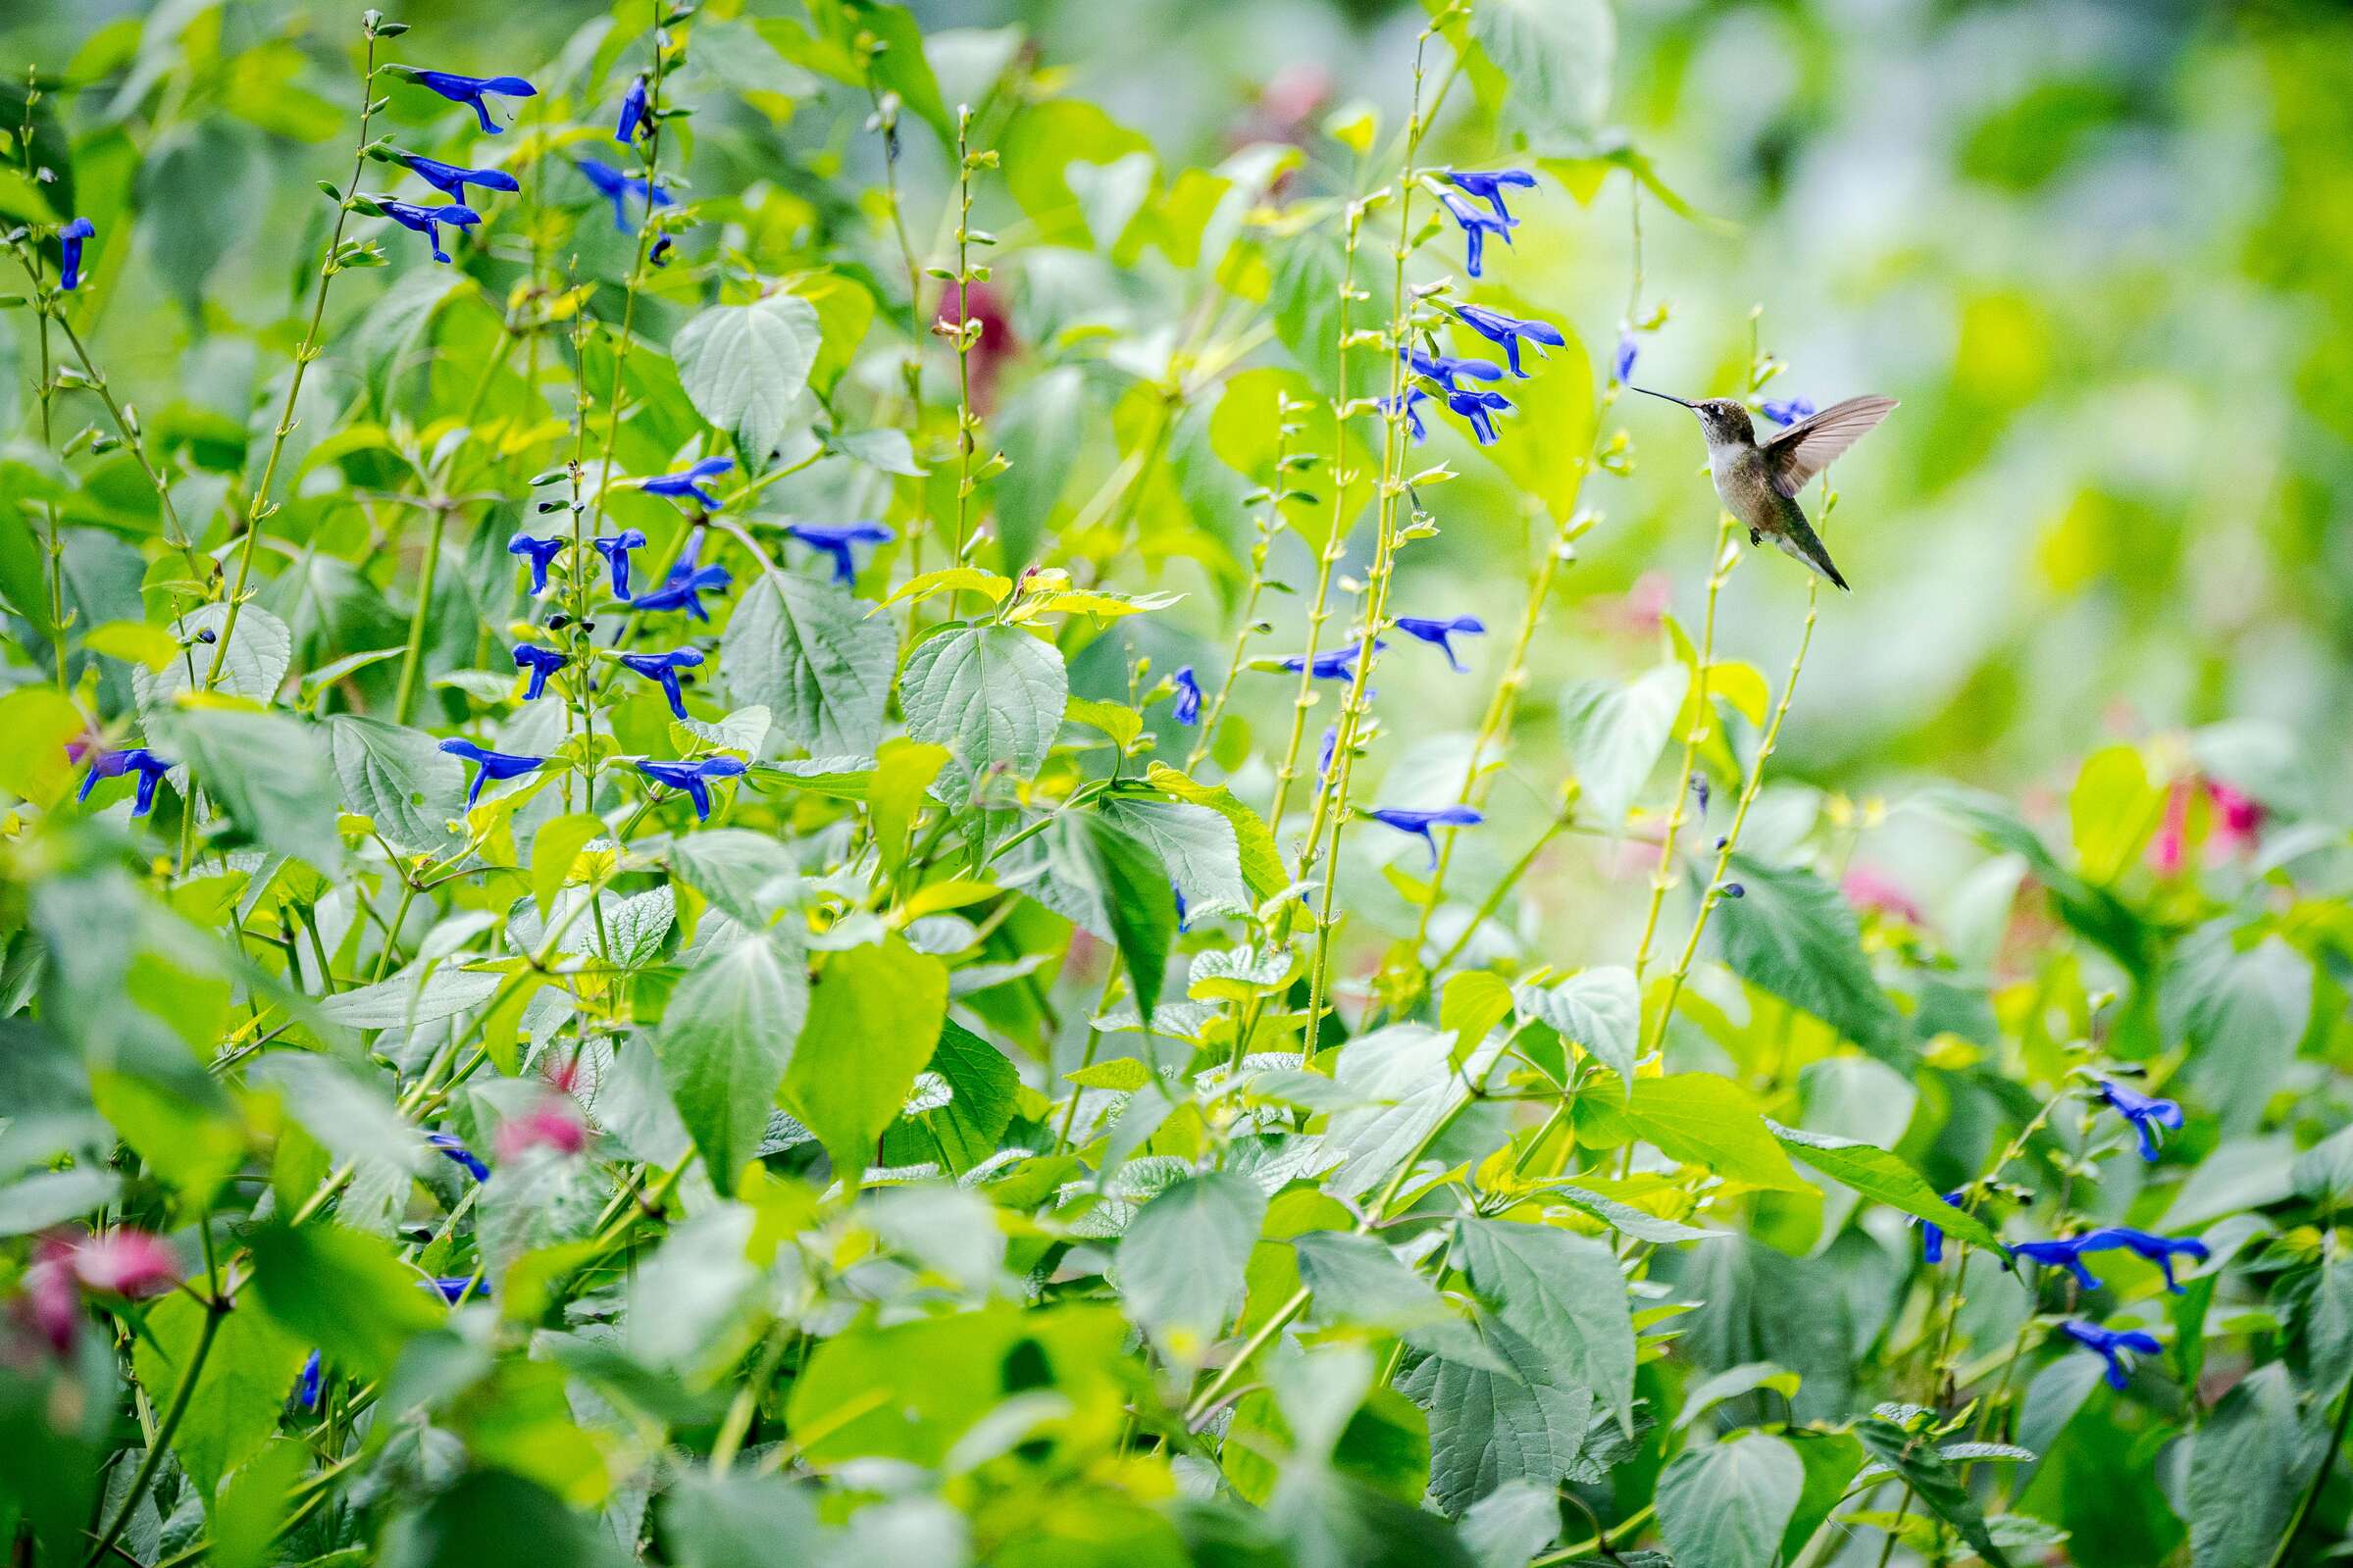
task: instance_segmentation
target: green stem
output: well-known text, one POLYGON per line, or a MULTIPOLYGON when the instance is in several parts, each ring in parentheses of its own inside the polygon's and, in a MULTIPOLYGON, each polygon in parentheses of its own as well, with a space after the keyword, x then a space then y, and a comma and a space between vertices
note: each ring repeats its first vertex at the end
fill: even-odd
POLYGON ((2282 1568, 2315 1506, 2324 1484, 2333 1468, 2347 1433, 2349 1420, 2353 1420, 2353 1387, 2339 1393, 2337 1412, 2328 1442, 2303 1490, 2287 1529, 2269 1562, 2269 1568, 2282 1568))
POLYGON ((432 520, 418 582, 416 602, 408 632, 394 705, 394 721, 404 725, 410 722, 422 664, 422 654, 435 582, 438 560, 452 504, 442 500, 431 506, 432 520))
POLYGON ((170 1402, 111 1523, 103 1531, 85 1560, 85 1566, 110 1553, 148 1489, 192 1397, 197 1381, 218 1335, 221 1323, 230 1309, 218 1295, 210 1299, 195 1344, 179 1375, 170 1402))

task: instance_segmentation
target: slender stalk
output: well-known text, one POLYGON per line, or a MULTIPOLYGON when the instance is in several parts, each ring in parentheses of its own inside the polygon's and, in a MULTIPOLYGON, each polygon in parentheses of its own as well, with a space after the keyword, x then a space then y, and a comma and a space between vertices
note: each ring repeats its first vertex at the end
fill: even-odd
POLYGON ((407 724, 412 716, 422 662, 422 653, 435 582, 438 559, 453 503, 441 498, 429 504, 432 520, 417 587, 417 596, 407 635, 392 714, 396 723, 407 724))
POLYGON ((1199 716, 1199 732, 1184 768, 1188 775, 1197 769, 1209 750, 1245 660, 1248 643, 1253 633, 1256 609, 1265 584, 1265 570, 1273 539, 1281 526, 1280 502, 1286 497, 1291 440, 1301 430, 1294 417, 1308 405, 1295 403, 1287 394, 1278 394, 1277 411, 1278 428, 1273 469, 1252 549, 1250 578, 1241 603, 1238 624, 1221 683, 1199 716))
POLYGON ((227 597, 227 610, 202 689, 209 690, 221 680, 248 587, 255 549, 263 525, 275 510, 269 499, 284 445, 295 425, 294 412, 310 363, 321 356, 324 314, 332 280, 341 269, 338 260, 349 216, 354 209, 357 187, 366 166, 370 127, 375 107, 374 78, 377 74, 377 34, 372 25, 365 27, 365 60, 358 142, 350 181, 346 187, 322 261, 309 323, 296 354, 286 393, 264 463, 249 502, 235 574, 227 597))
POLYGON ((2268 1568, 2282 1568, 2310 1517, 2324 1484, 2333 1468, 2346 1437, 2349 1421, 2353 1419, 2353 1388, 2339 1394, 2337 1412, 2327 1443, 2303 1490, 2288 1527, 2269 1562, 2268 1568))
POLYGON ((774 1378, 795 1335, 789 1324, 780 1322, 771 1329, 751 1376, 738 1388, 713 1443, 708 1462, 714 1474, 726 1474, 737 1455, 756 1414, 760 1396, 774 1378))
POLYGON ((1697 714, 1686 732, 1674 784, 1674 795, 1653 877, 1646 917, 1633 967, 1638 983, 1646 968, 1666 892, 1672 885, 1674 856, 1687 809, 1699 736, 1709 719, 1709 683, 1717 607, 1722 585, 1740 557, 1730 546, 1735 521, 1727 511, 1719 515, 1706 596, 1702 638, 1698 649, 1694 679, 1697 714))
POLYGON ((969 289, 974 278, 969 259, 972 174, 975 166, 969 143, 972 113, 968 105, 959 105, 957 118, 958 200, 954 237, 956 249, 956 319, 954 332, 958 393, 956 447, 958 463, 957 511, 951 566, 962 561, 968 538, 970 502, 976 483, 972 472, 976 446, 976 423, 971 400, 970 356, 976 341, 969 315, 969 289))
POLYGON ((625 286, 624 307, 619 332, 614 343, 614 362, 607 403, 607 422, 601 448, 606 470, 604 479, 596 488, 589 528, 592 532, 601 524, 609 491, 621 412, 624 375, 632 339, 636 310, 652 244, 662 121, 661 109, 667 52, 661 19, 661 0, 651 0, 653 63, 649 76, 643 151, 643 177, 646 188, 646 210, 639 229, 634 259, 625 286))
MULTIPOLYGON (((69 688, 67 620, 62 568, 64 550, 61 516, 53 498, 44 503, 49 527, 45 551, 56 685, 61 692, 69 688)), ((37 390, 43 450, 55 453, 52 405, 58 391, 50 340, 50 319, 44 291, 42 306, 38 313, 38 333, 40 376, 37 390)))
POLYGON ((222 1320, 230 1309, 218 1294, 210 1299, 195 1342, 176 1384, 174 1392, 118 1509, 85 1558, 85 1566, 108 1554, 114 1547, 147 1491, 190 1402, 200 1375, 216 1340, 222 1320))

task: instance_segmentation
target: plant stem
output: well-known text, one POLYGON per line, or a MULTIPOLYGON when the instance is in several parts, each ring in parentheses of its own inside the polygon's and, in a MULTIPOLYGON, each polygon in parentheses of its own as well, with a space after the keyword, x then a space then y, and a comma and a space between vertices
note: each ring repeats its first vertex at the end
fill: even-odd
POLYGON ((611 481, 621 410, 624 373, 632 339, 636 308, 652 242, 662 120, 660 111, 667 51, 661 22, 661 0, 651 0, 653 66, 649 74, 642 175, 646 187, 646 211, 638 232, 635 256, 625 284, 624 311, 614 348, 614 363, 607 402, 607 420, 601 451, 604 461, 604 476, 596 487, 589 531, 601 525, 611 481))
POLYGON ((373 84, 377 69, 377 35, 372 25, 365 30, 365 61, 358 145, 349 184, 345 188, 322 261, 309 323, 295 357, 288 386, 262 470, 249 502, 235 575, 227 597, 227 611, 202 686, 207 692, 217 684, 223 673, 247 590, 256 544, 264 523, 275 512, 269 499, 285 441, 295 426, 294 413, 309 364, 322 354, 320 335, 332 278, 341 270, 338 260, 343 236, 365 167, 375 99, 373 84))
POLYGON ((1293 402, 1286 394, 1278 393, 1276 414, 1278 425, 1273 470, 1267 485, 1266 499, 1251 553, 1251 573, 1240 607, 1239 620, 1222 682, 1199 716, 1198 734, 1184 766, 1188 775, 1197 769, 1211 747, 1214 734, 1239 678, 1265 581, 1265 569, 1274 537, 1281 528, 1280 504, 1287 487, 1291 440, 1300 429, 1293 416, 1309 406, 1293 402))
POLYGON ((2287 1529, 2269 1562, 2268 1568, 2282 1568, 2315 1506, 2324 1484, 2333 1468, 2347 1433, 2349 1421, 2353 1421, 2353 1387, 2339 1393, 2337 1412, 2327 1443, 2303 1490, 2287 1529))
POLYGON ((218 1294, 211 1297, 196 1341, 178 1380, 170 1402, 113 1519, 102 1532, 84 1562, 92 1563, 112 1550, 152 1482, 190 1402, 199 1376, 217 1337, 222 1320, 230 1309, 218 1294))
POLYGON ((1657 932, 1665 893, 1672 885, 1673 859, 1688 803, 1699 736, 1710 721, 1709 684, 1717 604, 1722 586, 1739 558, 1731 546, 1731 531, 1736 522, 1727 511, 1719 515, 1706 594, 1702 640, 1698 648, 1694 676, 1696 714, 1686 731, 1674 783, 1674 795, 1653 877, 1647 912, 1633 966, 1637 983, 1642 978, 1657 932))
POLYGON ((394 722, 405 725, 410 722, 422 660, 422 653, 435 582, 437 563, 451 508, 449 501, 437 500, 429 506, 432 518, 417 587, 417 597, 408 631, 394 705, 394 722))

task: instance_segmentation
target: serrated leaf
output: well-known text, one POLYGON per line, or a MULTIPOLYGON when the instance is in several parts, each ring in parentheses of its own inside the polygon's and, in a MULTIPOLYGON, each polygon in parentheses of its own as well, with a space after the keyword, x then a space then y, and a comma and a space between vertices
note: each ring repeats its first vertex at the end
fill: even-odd
POLYGON ((1634 1080, 1641 1009, 1640 997, 1632 972, 1620 965, 1584 971, 1550 986, 1520 986, 1513 996, 1522 1011, 1546 1024, 1607 1067, 1629 1088, 1634 1080))
POLYGON ((880 738, 896 645, 895 633, 888 618, 869 618, 870 604, 805 576, 779 572, 763 563, 741 596, 719 642, 727 688, 741 701, 765 706, 776 729, 789 742, 820 756, 869 756, 880 738))
POLYGON ((670 996, 654 1045, 677 1111, 703 1155, 707 1176, 723 1194, 732 1192, 739 1173, 758 1146, 810 1005, 807 978, 799 955, 772 936, 753 932, 690 970, 670 996))
POLYGON ((911 738, 947 745, 974 771, 1003 764, 1025 779, 1043 764, 1062 720, 1069 692, 1062 654, 1050 643, 1011 627, 983 626, 953 629, 927 639, 909 656, 899 689, 911 738))
POLYGON ((1805 1468, 1788 1442, 1774 1437, 1751 1433, 1731 1442, 1686 1450, 1668 1465, 1657 1484, 1660 1524, 1676 1560, 1724 1568, 1771 1568, 1777 1557, 1783 1531, 1798 1503, 1805 1482, 1805 1468))
POLYGON ((1580 1127, 1593 1124, 1641 1137, 1676 1160, 1706 1166, 1727 1179, 1765 1189, 1795 1191, 1809 1190, 1777 1144, 1749 1095, 1734 1083, 1713 1074, 1689 1073, 1637 1080, 1621 1105, 1616 1095, 1601 1088, 1578 1099, 1576 1112, 1580 1127))
POLYGON ((1580 803, 1601 827, 1615 832, 1640 794, 1666 744, 1689 684, 1689 673, 1681 664, 1666 664, 1622 684, 1606 681, 1585 682, 1569 688, 1561 698, 1561 722, 1581 793, 1580 803))
MULTIPOLYGON (((274 696, 291 661, 292 636, 285 623, 259 605, 248 603, 239 611, 214 692, 266 703, 274 696)), ((198 606, 172 624, 171 636, 189 645, 187 659, 174 659, 159 669, 140 668, 132 672, 132 689, 140 709, 147 713, 169 703, 181 691, 199 689, 217 654, 217 645, 195 640, 206 630, 218 635, 228 617, 228 606, 217 602, 198 606)))
POLYGON ((947 973, 939 960, 917 952, 894 933, 882 941, 827 954, 784 1079, 785 1105, 819 1138, 833 1161, 837 1177, 852 1187, 868 1165, 882 1136, 897 1118, 942 1031, 947 1000, 947 973))
POLYGON ((380 835, 396 847, 416 854, 444 854, 462 840, 447 825, 464 814, 466 771, 456 758, 440 751, 433 738, 416 730, 359 716, 336 715, 327 721, 330 751, 346 808, 370 817, 380 835))
POLYGON ((1800 868, 1767 866, 1737 853, 1730 858, 1727 880, 1741 884, 1743 896, 1718 900, 1711 928, 1728 965, 1739 978, 1819 1018, 1867 1050, 1883 1056, 1896 1052, 1900 1024, 1895 1009, 1879 987, 1864 953, 1855 912, 1837 890, 1811 872, 1800 868))
POLYGON ((1636 1348, 1624 1279, 1611 1250, 1596 1240, 1547 1226, 1468 1219, 1459 1225, 1456 1255, 1477 1292, 1509 1326, 1530 1341, 1569 1381, 1592 1390, 1600 1406, 1615 1415, 1622 1430, 1630 1436, 1636 1348))
POLYGON ((1148 1202, 1128 1228, 1116 1251, 1116 1282, 1128 1310, 1175 1364, 1197 1368, 1242 1304, 1245 1266, 1265 1216, 1267 1198, 1254 1184, 1233 1173, 1218 1172, 1185 1178, 1148 1202))
POLYGON ((720 305, 704 310, 680 329, 671 346, 680 380, 698 414, 735 436, 748 464, 758 468, 783 441, 793 407, 805 388, 821 343, 817 312, 807 299, 780 292, 748 305, 720 305))
POLYGON ((1767 1120, 1766 1127, 1790 1155, 1864 1195, 1941 1228, 1950 1238, 2000 1254, 1999 1237, 1979 1219, 1947 1201, 1915 1170, 1899 1156, 1865 1142, 1787 1128, 1767 1120))

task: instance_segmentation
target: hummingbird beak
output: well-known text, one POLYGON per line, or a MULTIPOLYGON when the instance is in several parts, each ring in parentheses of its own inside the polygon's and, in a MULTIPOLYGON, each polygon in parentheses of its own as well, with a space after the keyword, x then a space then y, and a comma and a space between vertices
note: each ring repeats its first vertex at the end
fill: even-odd
POLYGON ((1678 404, 1688 409, 1696 409, 1696 405, 1679 397, 1646 388, 1629 384, 1629 389, 1678 404))

